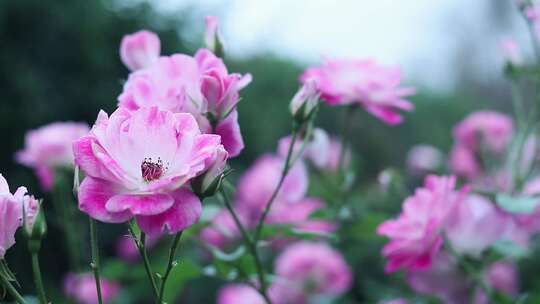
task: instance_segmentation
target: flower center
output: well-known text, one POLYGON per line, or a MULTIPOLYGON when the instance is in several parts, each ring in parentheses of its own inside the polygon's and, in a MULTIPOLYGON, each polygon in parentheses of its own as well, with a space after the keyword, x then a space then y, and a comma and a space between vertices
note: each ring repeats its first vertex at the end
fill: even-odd
POLYGON ((145 158, 141 165, 141 172, 143 179, 147 182, 149 182, 160 178, 163 174, 165 170, 163 164, 162 159, 158 158, 157 162, 153 162, 151 158, 145 158))

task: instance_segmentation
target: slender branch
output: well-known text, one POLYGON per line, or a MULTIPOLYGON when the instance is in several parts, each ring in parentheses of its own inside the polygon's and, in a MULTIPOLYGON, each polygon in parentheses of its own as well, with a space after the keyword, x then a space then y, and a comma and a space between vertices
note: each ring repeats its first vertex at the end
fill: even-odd
POLYGON ((32 263, 32 267, 34 279, 35 284, 38 295, 39 300, 41 304, 45 304, 49 303, 47 300, 46 293, 43 284, 39 262, 38 252, 32 252, 31 255, 32 263))
POLYGON ((260 286, 257 290, 261 295, 264 299, 267 304, 271 304, 271 301, 267 293, 267 287, 264 270, 258 251, 256 247, 256 243, 252 240, 249 234, 239 219, 231 204, 227 194, 225 190, 221 187, 222 200, 227 209, 233 218, 235 224, 239 230, 249 251, 253 258, 255 263, 255 267, 260 286))
POLYGON ((285 179, 291 166, 291 158, 293 153, 293 149, 298 135, 298 128, 295 124, 292 131, 291 142, 289 146, 285 162, 280 179, 270 198, 266 204, 262 214, 257 224, 253 241, 256 244, 260 238, 260 236, 264 223, 273 203, 274 202, 285 179))
POLYGON ((7 291, 15 300, 15 301, 20 304, 24 304, 28 303, 25 300, 20 294, 6 277, 2 274, 0 274, 0 280, 1 284, 7 291))
POLYGON ((138 238, 131 226, 128 226, 128 230, 136 242, 136 246, 139 252, 144 264, 146 273, 149 280, 152 288, 152 293, 157 300, 158 294, 158 288, 156 283, 148 256, 146 250, 145 246, 146 240, 146 234, 141 231, 140 233, 140 237, 138 238))
POLYGON ((174 261, 177 249, 182 235, 182 231, 181 231, 175 235, 171 245, 171 247, 169 251, 169 257, 167 267, 165 272, 163 276, 162 275, 162 280, 160 288, 158 300, 158 304, 161 304, 163 301, 163 299, 166 283, 172 269, 176 266, 176 262, 174 261))
POLYGON ((249 234, 241 222, 239 218, 231 204, 227 194, 226 193, 225 189, 221 188, 220 191, 222 196, 222 200, 227 209, 231 215, 236 225, 247 244, 251 245, 252 241, 250 236, 249 234))
POLYGON ((95 221, 89 217, 90 234, 91 240, 91 248, 92 258, 91 267, 94 274, 95 281, 98 299, 98 303, 101 304, 103 303, 102 297, 100 277, 99 268, 99 249, 98 244, 97 229, 95 221))

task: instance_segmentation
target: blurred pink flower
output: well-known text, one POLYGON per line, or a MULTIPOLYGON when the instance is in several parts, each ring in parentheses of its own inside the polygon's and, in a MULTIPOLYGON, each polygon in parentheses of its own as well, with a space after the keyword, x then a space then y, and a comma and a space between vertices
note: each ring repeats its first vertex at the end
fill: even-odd
MULTIPOLYGON (((297 138, 292 151, 292 158, 302 157, 313 162, 314 165, 320 168, 326 166, 330 158, 330 139, 327 133, 323 129, 315 128, 309 141, 305 145, 303 152, 303 155, 299 155, 304 144, 304 139, 297 138)), ((278 143, 278 153, 281 157, 286 158, 291 142, 291 135, 289 135, 280 139, 278 143)))
POLYGON ((470 194, 463 200, 458 202, 449 215, 446 223, 445 232, 454 250, 461 254, 468 255, 479 258, 483 252, 497 241, 501 240, 507 228, 509 218, 494 206, 495 205, 487 199, 479 195, 474 194, 470 194))
POLYGON ((324 243, 318 243, 302 241, 291 245, 285 249, 277 259, 275 263, 275 273, 278 278, 278 283, 273 286, 273 291, 279 303, 298 303, 296 304, 308 303, 309 298, 315 296, 322 296, 337 297, 344 293, 350 288, 352 281, 352 274, 350 269, 346 262, 339 252, 330 247, 324 243))
MULTIPOLYGON (((233 218, 227 209, 221 209, 212 219, 209 226, 201 230, 199 237, 206 243, 223 250, 229 245, 233 243, 236 239, 240 237, 240 232, 235 223, 233 218)), ((242 211, 235 208, 235 211, 239 218, 239 220, 243 226, 248 227, 247 218, 242 211)))
POLYGON ((455 144, 450 153, 449 160, 449 166, 451 171, 455 174, 461 177, 468 179, 474 179, 482 174, 482 169, 480 164, 476 158, 476 156, 473 151, 460 144, 455 144))
POLYGON ((509 295, 517 295, 519 288, 519 278, 515 263, 504 261, 498 261, 489 266, 486 272, 485 277, 489 285, 493 288, 509 295))
POLYGON ((526 15, 531 23, 538 40, 540 37, 540 5, 536 4, 533 4, 533 5, 526 9, 526 15))
POLYGON ((119 107, 109 118, 105 112, 101 111, 91 132, 74 143, 75 161, 86 174, 79 190, 79 208, 93 218, 102 222, 121 223, 135 217, 141 229, 151 236, 165 232, 173 234, 194 224, 199 218, 201 211, 201 204, 198 198, 184 187, 192 178, 205 171, 207 162, 220 146, 220 136, 201 133, 195 120, 191 114, 162 111, 155 107, 150 107, 131 112, 119 107))
POLYGON ((410 287, 415 291, 422 294, 431 295, 438 297, 446 304, 455 304, 468 303, 470 295, 469 291, 470 287, 466 278, 459 270, 455 262, 445 252, 441 252, 433 258, 431 266, 425 270, 413 271, 411 270, 406 272, 406 280, 410 287))
POLYGON ((321 67, 308 68, 299 79, 304 83, 315 79, 322 98, 330 105, 352 104, 356 103, 362 106, 370 113, 390 125, 395 125, 401 123, 403 119, 398 110, 411 111, 415 107, 408 101, 404 99, 408 96, 414 94, 415 90, 409 87, 400 87, 401 73, 399 68, 382 66, 372 60, 336 60, 327 60, 321 67))
MULTIPOLYGON (((341 142, 336 138, 330 137, 323 129, 317 128, 313 132, 313 136, 311 140, 307 145, 302 156, 305 159, 310 161, 316 167, 321 170, 333 172, 338 171, 339 162, 342 146, 341 142)), ((285 158, 287 154, 291 139, 290 135, 279 140, 278 147, 278 153, 281 157, 285 158)), ((293 148, 293 157, 296 157, 300 151, 304 140, 298 139, 297 140, 293 148)), ((348 148, 344 155, 344 165, 349 166, 351 159, 351 152, 348 148)))
MULTIPOLYGON (((241 177, 238 184, 236 202, 236 206, 240 209, 244 209, 248 212, 250 219, 257 220, 279 182, 282 172, 285 160, 278 156, 267 154, 258 158, 255 162, 241 177)), ((307 171, 303 163, 298 161, 290 170, 275 200, 285 202, 297 202, 304 198, 307 191, 308 183, 308 178, 307 171)))
POLYGON ((401 213, 397 219, 388 220, 378 226, 377 233, 390 238, 390 242, 384 246, 382 253, 388 260, 386 272, 394 272, 402 268, 410 270, 420 270, 429 268, 443 244, 443 237, 440 233, 444 226, 450 212, 454 206, 464 199, 466 189, 459 192, 455 191, 456 178, 452 177, 430 175, 426 177, 424 187, 416 189, 415 194, 407 198, 403 204, 401 213))
POLYGON ((238 123, 238 114, 236 110, 236 106, 239 100, 239 91, 249 84, 251 80, 251 75, 229 74, 223 61, 207 49, 201 49, 193 57, 182 54, 175 54, 171 56, 162 56, 154 64, 130 74, 121 94, 118 98, 120 107, 133 111, 143 107, 157 106, 162 110, 167 110, 177 113, 189 113, 193 114, 203 133, 213 133, 221 136, 223 145, 231 157, 237 156, 244 146, 238 123))
POLYGON ((88 133, 89 127, 85 123, 63 122, 57 122, 49 124, 28 132, 25 137, 25 145, 24 149, 17 152, 16 157, 17 162, 34 169, 42 187, 45 191, 49 191, 52 187, 54 183, 54 170, 58 168, 65 167, 70 168, 74 166, 72 147, 72 142, 88 133))
MULTIPOLYGON (((72 273, 68 273, 64 280, 64 294, 79 304, 97 304, 98 302, 97 291, 94 276, 90 273, 82 273, 78 274, 72 273)), ((120 290, 120 286, 118 283, 102 279, 100 281, 103 303, 112 303, 114 299, 118 294, 120 290)))
POLYGON ((0 174, 0 261, 4 258, 6 251, 15 244, 15 233, 22 224, 23 220, 23 203, 25 195, 27 191, 25 187, 19 187, 15 193, 16 194, 11 194, 8 183, 4 177, 0 174))
MULTIPOLYGON (((506 261, 497 261, 488 267, 484 274, 484 279, 489 287, 495 290, 512 297, 518 295, 519 284, 518 273, 514 263, 506 261)), ((489 300, 484 292, 480 289, 478 289, 475 298, 475 304, 490 304, 489 300)))
POLYGON ((380 302, 379 304, 408 304, 407 300, 403 299, 391 299, 393 300, 388 300, 380 302))
POLYGON ((500 49, 504 59, 506 63, 508 63, 517 66, 522 64, 523 63, 523 59, 521 53, 518 43, 513 39, 508 38, 503 40, 500 43, 500 49))
MULTIPOLYGON (((136 262, 140 257, 140 255, 135 243, 135 242, 131 236, 121 236, 116 242, 115 248, 116 250, 116 254, 126 262, 136 262)), ((145 249, 149 250, 155 247, 159 243, 160 237, 156 236, 151 236, 146 238, 145 249)))
POLYGON ((509 116, 494 111, 486 110, 472 113, 456 125, 453 130, 453 136, 457 143, 470 150, 474 153, 480 153, 486 148, 488 152, 497 154, 502 153, 510 142, 513 132, 513 121, 509 116))
POLYGON ((420 144, 412 147, 409 151, 407 155, 407 166, 411 173, 417 175, 421 175, 432 172, 436 171, 441 165, 443 161, 443 157, 442 152, 436 148, 429 145, 420 144))
POLYGON ((136 71, 150 66, 159 58, 161 49, 160 40, 158 36, 154 33, 146 30, 142 30, 125 36, 122 39, 120 49, 120 57, 125 66, 131 71, 136 71))
POLYGON ((242 284, 228 284, 221 288, 218 293, 218 297, 217 304, 264 304, 266 303, 263 297, 252 287, 248 285, 242 284))

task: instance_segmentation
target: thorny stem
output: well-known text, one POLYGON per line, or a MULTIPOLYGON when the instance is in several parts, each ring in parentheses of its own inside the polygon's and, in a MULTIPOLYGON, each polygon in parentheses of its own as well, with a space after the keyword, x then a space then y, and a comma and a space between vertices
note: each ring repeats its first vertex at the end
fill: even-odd
POLYGON ((288 173, 291 166, 291 158, 293 153, 293 149, 298 135, 298 129, 299 129, 297 125, 295 125, 292 130, 291 141, 288 150, 285 162, 280 179, 270 198, 266 204, 262 214, 257 224, 254 237, 254 243, 256 244, 260 238, 260 236, 264 223, 273 203, 275 200, 288 173))
POLYGON ((143 261, 145 268, 146 273, 151 285, 154 298, 158 299, 158 289, 153 273, 149 259, 146 250, 145 246, 146 242, 146 234, 141 231, 138 238, 136 234, 132 227, 128 225, 128 230, 134 239, 136 246, 143 261))
POLYGON ((233 219, 242 236, 247 247, 254 260, 257 274, 260 284, 260 288, 256 288, 258 292, 262 295, 264 299, 267 304, 271 304, 271 300, 269 298, 267 294, 267 290, 265 277, 264 270, 262 266, 261 260, 256 247, 256 243, 252 241, 252 239, 239 219, 231 204, 227 194, 225 190, 221 187, 222 200, 233 219))
POLYGON ((95 282, 97 291, 98 301, 99 304, 103 304, 102 296, 100 280, 99 265, 99 251, 97 234, 97 230, 95 222, 92 218, 89 217, 90 234, 91 240, 91 250, 92 258, 91 267, 94 274, 95 282))
POLYGON ((169 276, 172 270, 176 265, 175 258, 176 253, 182 234, 182 230, 175 235, 170 248, 169 253, 169 257, 167 267, 165 272, 163 276, 162 275, 162 280, 160 288, 158 300, 158 304, 159 304, 163 303, 163 299, 166 283, 169 276))

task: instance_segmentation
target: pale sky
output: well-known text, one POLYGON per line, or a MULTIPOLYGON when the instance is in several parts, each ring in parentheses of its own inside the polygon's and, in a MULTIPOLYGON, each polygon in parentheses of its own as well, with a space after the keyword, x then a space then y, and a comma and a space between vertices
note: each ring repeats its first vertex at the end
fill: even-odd
POLYGON ((406 80, 438 90, 451 90, 456 76, 456 56, 463 48, 463 39, 468 41, 467 48, 473 52, 466 66, 466 71, 476 77, 489 80, 500 76, 501 60, 498 44, 501 39, 507 37, 515 37, 528 53, 530 41, 523 22, 512 5, 506 5, 514 17, 503 29, 493 29, 494 16, 491 8, 494 2, 511 0, 316 0, 163 0, 152 2, 158 11, 168 14, 179 8, 194 7, 203 14, 211 14, 220 17, 228 51, 232 56, 241 57, 263 52, 269 52, 310 64, 316 64, 326 57, 340 57, 355 58, 370 57, 387 64, 400 64, 405 74, 406 80))

